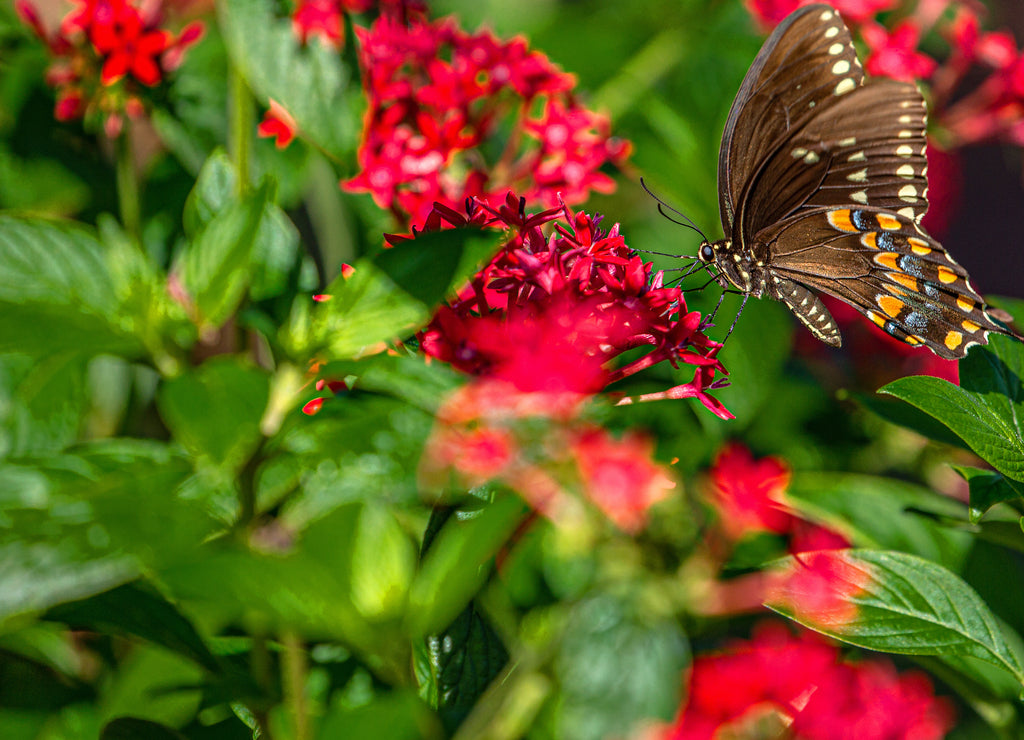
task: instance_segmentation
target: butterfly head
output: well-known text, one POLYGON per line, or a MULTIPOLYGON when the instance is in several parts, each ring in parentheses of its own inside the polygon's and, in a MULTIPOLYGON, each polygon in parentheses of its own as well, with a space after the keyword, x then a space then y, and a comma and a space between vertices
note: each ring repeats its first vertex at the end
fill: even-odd
POLYGON ((756 297, 760 296, 764 289, 764 275, 763 264, 756 263, 749 250, 735 247, 731 239, 724 239, 713 242, 703 241, 698 250, 698 259, 705 264, 714 266, 719 273, 714 278, 722 288, 734 287, 745 293, 750 293, 756 297))

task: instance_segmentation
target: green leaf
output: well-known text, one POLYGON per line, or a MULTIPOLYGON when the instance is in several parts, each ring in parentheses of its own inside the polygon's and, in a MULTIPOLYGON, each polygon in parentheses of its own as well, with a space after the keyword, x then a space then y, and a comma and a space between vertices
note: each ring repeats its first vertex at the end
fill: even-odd
MULTIPOLYGON (((936 418, 967 443, 973 451, 1006 476, 1018 481, 1024 481, 1024 446, 1015 399, 1020 390, 1011 387, 1005 373, 1012 372, 987 347, 980 347, 971 351, 982 356, 993 369, 993 376, 984 382, 975 377, 973 387, 987 390, 971 390, 968 386, 958 387, 944 380, 927 376, 918 376, 899 379, 883 387, 879 392, 895 396, 936 418), (1001 386, 1014 395, 1008 398, 1002 391, 996 389, 1001 386)), ((991 336, 993 345, 1002 337, 991 336)))
POLYGON ((374 264, 405 292, 431 308, 439 304, 455 289, 476 273, 481 265, 491 258, 506 238, 501 231, 466 227, 418 234, 416 238, 402 242, 377 254, 373 259, 374 264))
POLYGON ((803 516, 841 532, 857 546, 908 552, 938 563, 955 571, 960 571, 973 545, 972 534, 946 526, 945 521, 963 522, 966 513, 962 504, 917 485, 884 477, 836 473, 811 473, 795 472, 785 496, 803 516))
POLYGON ((122 327, 118 298, 108 265, 100 245, 93 233, 82 228, 61 222, 0 216, 0 263, 4 266, 0 274, 0 352, 15 351, 36 354, 70 350, 90 355, 108 353, 135 356, 142 350, 139 341, 122 327))
POLYGON ((406 628, 411 637, 420 637, 439 632, 449 625, 466 606, 488 577, 490 560, 504 544, 529 510, 517 496, 502 495, 481 509, 467 514, 459 513, 449 519, 427 552, 410 592, 406 628))
POLYGON ((304 533, 300 549, 312 558, 332 569, 340 585, 349 590, 353 604, 362 617, 372 622, 401 616, 415 568, 416 554, 415 547, 389 510, 378 503, 354 502, 341 507, 310 525, 304 533))
POLYGON ((85 630, 107 634, 133 635, 164 647, 211 671, 218 671, 222 668, 193 626, 177 608, 143 581, 123 585, 84 600, 62 604, 50 610, 44 617, 49 620, 61 622, 76 630, 85 630))
POLYGON ((339 277, 325 291, 332 299, 314 304, 309 297, 300 298, 293 311, 291 319, 282 336, 282 343, 295 356, 301 358, 316 356, 329 360, 351 359, 379 351, 381 343, 410 335, 429 320, 430 312, 427 306, 401 290, 369 260, 360 260, 349 278, 339 277))
POLYGON ((118 670, 104 687, 100 697, 100 704, 104 718, 112 719, 126 716, 181 727, 194 718, 200 707, 202 698, 199 686, 203 676, 201 669, 184 657, 151 645, 139 645, 119 663, 118 670))
POLYGON ((265 105, 271 98, 282 105, 296 121, 300 135, 338 159, 346 159, 358 144, 361 101, 359 94, 360 86, 351 84, 356 71, 345 65, 336 50, 314 39, 303 46, 296 35, 289 17, 275 13, 275 5, 267 0, 229 0, 223 4, 219 18, 230 57, 265 105))
POLYGON ((177 441, 197 460, 236 471, 246 462, 255 450, 261 439, 260 422, 269 398, 269 376, 263 371, 234 357, 220 357, 207 362, 195 369, 168 382, 161 387, 157 400, 161 416, 177 441))
POLYGON ((335 740, 342 737, 348 740, 422 740, 426 738, 439 738, 443 736, 436 718, 429 709, 412 691, 398 690, 388 693, 363 706, 352 708, 339 706, 331 709, 323 719, 316 737, 320 740, 335 740))
POLYGON ((180 261, 181 280, 195 308, 197 324, 201 327, 218 327, 236 310, 242 299, 250 280, 249 268, 259 227, 269 198, 269 185, 264 186, 224 209, 202 228, 186 249, 180 261))
MULTIPOLYGON (((1024 668, 1004 637, 999 624, 985 603, 969 585, 952 572, 932 562, 906 553, 860 549, 834 552, 858 572, 856 585, 846 578, 820 578, 805 582, 813 592, 803 593, 800 586, 791 581, 784 602, 780 599, 766 605, 808 627, 850 644, 878 651, 914 655, 966 655, 990 662, 1012 673, 1024 685, 1024 668), (856 615, 851 621, 826 626, 795 613, 793 607, 808 598, 819 603, 825 595, 856 606, 856 615)), ((806 567, 791 556, 783 561, 791 570, 806 567)))
POLYGON ((218 148, 207 159, 199 173, 198 177, 186 200, 183 216, 183 225, 187 234, 194 237, 221 212, 234 201, 237 191, 237 174, 231 160, 223 149, 218 148))
POLYGON ((992 507, 1000 503, 1012 501, 1021 501, 1024 496, 1024 486, 1019 483, 1000 474, 991 471, 969 466, 953 465, 954 470, 968 482, 970 490, 970 505, 969 514, 971 523, 978 523, 987 511, 992 507))
POLYGON ((968 450, 966 443, 944 425, 927 414, 912 406, 894 399, 883 398, 865 393, 851 393, 852 398, 873 413, 888 422, 911 430, 929 439, 968 450))

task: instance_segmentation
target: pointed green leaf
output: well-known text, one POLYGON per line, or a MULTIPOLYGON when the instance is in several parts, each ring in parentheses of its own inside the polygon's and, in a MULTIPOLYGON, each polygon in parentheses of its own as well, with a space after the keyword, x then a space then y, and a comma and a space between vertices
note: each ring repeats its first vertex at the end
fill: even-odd
MULTIPOLYGON (((787 579, 787 585, 766 605, 810 628, 847 643, 878 651, 915 655, 967 655, 995 664, 1010 672, 1024 686, 1024 667, 1004 636, 998 622, 976 591, 954 573, 928 560, 901 552, 854 549, 855 550, 819 552, 815 556, 833 559, 842 566, 836 573, 812 579, 787 579), (800 612, 801 604, 821 604, 826 601, 851 604, 856 612, 849 620, 811 618, 800 612)), ((786 558, 783 562, 795 574, 808 567, 804 556, 786 558)))
MULTIPOLYGON (((1018 481, 1024 481, 1024 444, 1014 404, 998 391, 979 392, 956 386, 944 380, 928 376, 916 376, 899 379, 885 386, 879 392, 895 396, 924 411, 940 421, 967 443, 973 451, 1006 476, 1018 481)), ((994 378, 978 385, 998 386, 1000 381, 994 378)), ((987 347, 977 347, 971 353, 990 354, 987 347)), ((1004 367, 996 358, 991 360, 994 366, 1004 367)), ((993 335, 992 340, 995 344, 1001 338, 993 335)))
POLYGON ((998 473, 969 466, 953 465, 954 470, 968 482, 970 490, 970 521, 977 524, 990 508, 1000 503, 1012 501, 1021 501, 1024 497, 1024 485, 998 473))
POLYGON ((236 310, 250 281, 250 262, 259 227, 269 196, 269 186, 264 187, 222 210, 202 228, 186 249, 180 263, 181 280, 194 307, 199 326, 218 327, 236 310))
POLYGON ((338 706, 330 710, 323 719, 316 737, 320 740, 335 740, 342 738, 349 740, 427 740, 443 737, 439 724, 430 710, 412 691, 398 690, 388 693, 366 704, 355 708, 338 706))

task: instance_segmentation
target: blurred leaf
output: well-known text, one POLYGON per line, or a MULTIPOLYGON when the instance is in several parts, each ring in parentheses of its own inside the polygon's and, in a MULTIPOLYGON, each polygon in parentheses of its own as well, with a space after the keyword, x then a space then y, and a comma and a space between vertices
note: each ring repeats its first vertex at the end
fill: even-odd
POLYGON ((329 710, 323 719, 316 737, 320 740, 424 740, 443 737, 439 724, 430 710, 411 690, 396 690, 378 698, 366 705, 355 708, 335 707, 329 710))
POLYGON ((966 443, 944 425, 926 413, 903 402, 865 393, 852 393, 851 396, 860 404, 876 415, 888 422, 911 430, 929 439, 968 450, 966 443))
POLYGON ((785 497, 793 502, 798 511, 812 520, 834 529, 851 539, 856 546, 908 552, 940 564, 954 571, 960 570, 972 547, 973 539, 970 533, 950 528, 943 520, 964 521, 966 512, 962 504, 917 485, 884 477, 835 473, 809 473, 795 472, 785 497))
POLYGON ((411 296, 431 308, 439 304, 453 291, 474 275, 483 264, 490 259, 505 240, 505 235, 495 229, 463 228, 421 233, 416 237, 379 252, 373 259, 374 264, 398 286, 411 296))
POLYGON ((529 510, 518 497, 506 494, 499 496, 482 508, 470 513, 453 515, 446 523, 424 557, 421 568, 412 585, 406 622, 407 632, 414 637, 422 637, 445 629, 467 605, 472 597, 489 576, 491 559, 506 542, 529 510))
POLYGON ((161 387, 157 400, 162 418, 177 440, 195 459, 237 471, 254 452, 261 438, 260 424, 269 396, 269 376, 263 371, 235 357, 220 357, 209 361, 191 371, 168 382, 161 387))
POLYGON ((944 380, 926 376, 902 378, 883 387, 879 392, 895 396, 920 409, 940 421, 967 443, 972 450, 1009 478, 1024 482, 1024 387, 1020 378, 1024 371, 1024 346, 1015 339, 992 334, 989 346, 977 346, 961 363, 960 388, 944 380))
POLYGON ((442 399, 461 385, 465 377, 456 371, 447 363, 429 362, 420 354, 396 354, 388 353, 375 355, 358 361, 344 361, 327 363, 321 370, 320 376, 327 378, 343 378, 355 375, 354 389, 387 394, 432 414, 436 412, 442 399))
POLYGON ((182 256, 180 263, 181 279, 189 297, 193 301, 200 326, 218 327, 236 310, 250 280, 250 263, 258 231, 269 196, 269 185, 264 186, 221 211, 199 231, 182 256))
POLYGON ((94 235, 86 229, 61 222, 0 216, 0 263, 5 267, 0 273, 0 351, 15 351, 35 354, 71 350, 91 355, 106 352, 135 357, 141 350, 138 340, 124 331, 120 323, 119 306, 110 271, 100 246, 94 235))
POLYGON ((181 656, 150 645, 137 646, 119 665, 119 669, 101 693, 100 704, 104 718, 128 717, 153 721, 181 727, 196 715, 201 703, 201 693, 198 687, 202 678, 202 672, 195 664, 181 656))
POLYGON ((205 161, 194 185, 187 198, 183 215, 183 223, 186 233, 193 238, 221 212, 231 204, 237 193, 237 174, 231 161, 224 149, 218 148, 205 161))
POLYGON ((970 490, 970 522, 975 523, 979 522, 986 512, 992 507, 1000 503, 1012 501, 1020 501, 1024 496, 1024 486, 1019 483, 1000 474, 991 471, 964 465, 953 465, 954 470, 968 482, 970 490))
POLYGON ((689 662, 689 646, 678 624, 668 620, 657 620, 633 612, 635 605, 605 594, 584 601, 573 610, 564 626, 564 636, 559 647, 556 670, 562 691, 557 710, 557 736, 593 740, 617 736, 624 737, 644 720, 670 720, 678 709, 683 673, 689 662))
POLYGON ((191 623, 170 603, 145 582, 133 582, 83 600, 62 604, 52 609, 45 615, 46 619, 65 623, 72 629, 112 634, 132 635, 164 647, 194 662, 210 671, 220 671, 219 664, 191 623))
POLYGON ((185 736, 170 728, 157 722, 133 717, 120 717, 105 725, 98 740, 140 740, 144 738, 148 740, 186 740, 185 736))
POLYGON ((220 22, 230 57, 265 105, 273 98, 290 113, 298 125, 299 134, 338 159, 346 159, 357 146, 360 116, 360 87, 351 83, 356 72, 342 63, 342 58, 335 49, 314 39, 303 45, 294 31, 291 19, 275 13, 275 5, 267 0, 229 0, 221 7, 220 22))
MULTIPOLYGON (((814 580, 815 594, 790 593, 789 599, 814 599, 810 603, 820 603, 825 594, 856 606, 856 615, 851 621, 824 626, 814 621, 798 618, 786 605, 769 603, 769 607, 814 630, 859 647, 891 653, 915 655, 969 655, 1009 670, 1024 685, 1024 668, 1004 637, 999 624, 985 603, 969 585, 953 573, 939 565, 906 553, 861 549, 840 551, 853 567, 861 567, 868 577, 855 594, 850 594, 851 582, 838 578, 814 580)), ((791 557, 784 560, 792 568, 802 567, 791 557)))
POLYGON ((300 550, 332 570, 341 587, 350 591, 353 605, 363 618, 373 621, 398 617, 402 614, 415 567, 416 554, 415 547, 388 509, 376 502, 355 502, 342 506, 309 526, 303 534, 300 550))
POLYGON ((85 363, 78 353, 57 353, 38 361, 26 356, 11 355, 0 358, 0 429, 0 456, 20 457, 61 451, 76 439, 82 427, 87 406, 85 382, 85 363))

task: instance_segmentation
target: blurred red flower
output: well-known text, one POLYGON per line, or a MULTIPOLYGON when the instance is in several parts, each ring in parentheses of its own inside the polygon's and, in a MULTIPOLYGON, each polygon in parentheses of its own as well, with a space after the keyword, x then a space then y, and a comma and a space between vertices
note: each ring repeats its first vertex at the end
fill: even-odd
POLYGON ((162 27, 164 20, 160 3, 133 4, 127 0, 77 0, 56 31, 45 28, 33 3, 28 0, 17 0, 15 8, 21 18, 49 47, 53 60, 47 71, 47 81, 58 90, 54 116, 59 120, 70 120, 82 117, 99 119, 106 134, 112 138, 120 134, 124 115, 135 118, 144 114, 149 93, 145 90, 164 82, 167 74, 179 66, 187 48, 198 42, 204 34, 204 23, 194 20, 176 34, 162 27))
POLYGON ((673 726, 653 735, 664 740, 709 740, 727 737, 773 737, 806 740, 927 740, 942 738, 953 726, 953 709, 947 700, 935 696, 928 677, 915 671, 899 675, 888 660, 874 659, 854 663, 842 660, 838 650, 822 638, 806 631, 796 636, 777 622, 758 625, 750 641, 733 641, 719 653, 696 657, 692 666, 687 700, 673 726))
POLYGON ((721 527, 731 539, 737 540, 752 532, 765 531, 781 534, 788 533, 795 518, 786 509, 781 498, 790 478, 788 467, 779 459, 770 457, 755 460, 750 451, 741 444, 732 443, 720 450, 711 469, 711 501, 720 514, 721 527))
POLYGON ((571 452, 577 464, 587 497, 612 521, 623 531, 635 533, 645 525, 647 511, 653 504, 667 497, 676 484, 652 459, 653 443, 639 434, 628 434, 620 440, 615 440, 603 429, 594 428, 575 433, 571 443, 571 452))

